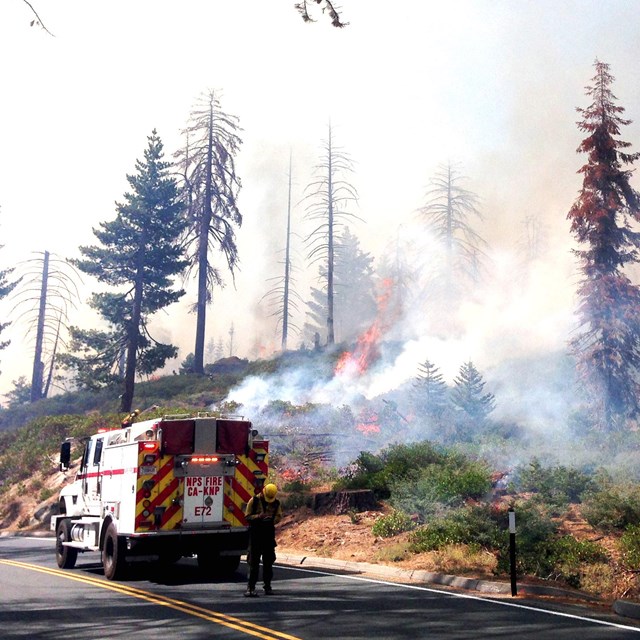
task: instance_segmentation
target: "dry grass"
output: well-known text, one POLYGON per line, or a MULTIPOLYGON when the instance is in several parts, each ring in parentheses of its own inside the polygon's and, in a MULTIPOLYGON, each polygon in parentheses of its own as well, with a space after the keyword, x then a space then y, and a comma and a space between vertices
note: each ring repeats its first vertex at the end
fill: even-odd
POLYGON ((409 551, 409 544, 406 542, 400 542, 398 543, 393 543, 376 550, 372 558, 373 562, 378 562, 383 564, 388 563, 394 563, 401 562, 408 559, 411 554, 409 551))
POLYGON ((471 545, 459 544, 451 544, 439 550, 417 554, 410 554, 405 561, 399 564, 408 568, 450 574, 471 576, 485 578, 493 577, 496 565, 496 559, 494 555, 484 550, 471 545))
POLYGON ((581 589, 586 592, 607 599, 613 599, 621 594, 617 593, 620 589, 620 575, 616 568, 609 564, 603 563, 596 563, 598 564, 587 565, 581 570, 580 581, 581 589))

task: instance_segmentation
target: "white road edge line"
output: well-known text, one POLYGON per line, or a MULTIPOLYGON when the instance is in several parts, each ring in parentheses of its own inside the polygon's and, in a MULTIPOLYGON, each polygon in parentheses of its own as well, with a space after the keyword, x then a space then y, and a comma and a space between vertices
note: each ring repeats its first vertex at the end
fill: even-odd
POLYGON ((554 616, 568 618, 640 633, 640 628, 567 613, 553 611, 549 610, 511 602, 507 602, 486 597, 482 597, 415 585, 392 582, 358 576, 353 576, 308 569, 281 564, 278 564, 279 567, 297 571, 329 576, 357 581, 368 582, 409 589, 425 591, 431 593, 453 597, 473 600, 481 602, 489 602, 493 604, 521 609, 539 613, 545 613, 554 616))

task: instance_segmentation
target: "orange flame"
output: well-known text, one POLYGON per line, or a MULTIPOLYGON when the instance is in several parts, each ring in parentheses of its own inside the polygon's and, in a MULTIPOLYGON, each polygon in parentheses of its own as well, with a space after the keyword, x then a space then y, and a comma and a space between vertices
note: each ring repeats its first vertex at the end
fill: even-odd
POLYGON ((382 281, 382 292, 377 300, 378 312, 373 324, 358 338, 354 352, 347 351, 342 353, 335 367, 335 374, 352 377, 365 373, 371 364, 379 356, 378 343, 387 325, 385 314, 392 291, 392 280, 388 278, 382 281))
POLYGON ((375 412, 365 409, 363 409, 360 414, 359 418, 360 422, 356 425, 356 429, 366 435, 371 435, 380 433, 381 429, 378 423, 378 416, 375 412))
POLYGON ((379 425, 375 424, 360 423, 356 425, 356 429, 362 433, 366 435, 371 435, 380 433, 381 430, 379 425))

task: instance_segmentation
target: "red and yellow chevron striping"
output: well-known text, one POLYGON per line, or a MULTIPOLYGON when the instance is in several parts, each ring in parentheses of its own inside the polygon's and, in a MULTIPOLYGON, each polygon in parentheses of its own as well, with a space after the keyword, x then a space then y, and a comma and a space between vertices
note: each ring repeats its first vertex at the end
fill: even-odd
POLYGON ((138 459, 138 472, 136 504, 135 532, 145 532, 153 530, 172 530, 180 527, 182 520, 182 510, 180 497, 182 496, 182 480, 175 477, 173 470, 174 456, 164 456, 160 457, 157 449, 149 449, 148 445, 141 443, 139 448, 138 459), (150 457, 155 457, 151 462, 150 457))
POLYGON ((244 510, 247 503, 256 493, 256 487, 261 485, 266 481, 268 473, 268 441, 253 441, 253 447, 246 456, 239 456, 234 476, 225 478, 224 493, 224 518, 233 526, 246 526, 247 522, 244 516, 244 510))

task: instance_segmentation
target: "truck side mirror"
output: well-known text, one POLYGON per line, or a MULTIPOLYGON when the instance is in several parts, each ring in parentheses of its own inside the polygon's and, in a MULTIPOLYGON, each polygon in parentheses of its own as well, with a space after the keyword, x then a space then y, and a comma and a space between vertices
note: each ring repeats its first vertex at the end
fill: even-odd
POLYGON ((69 469, 71 457, 71 442, 63 442, 60 449, 60 454, 59 471, 66 471, 69 469))

